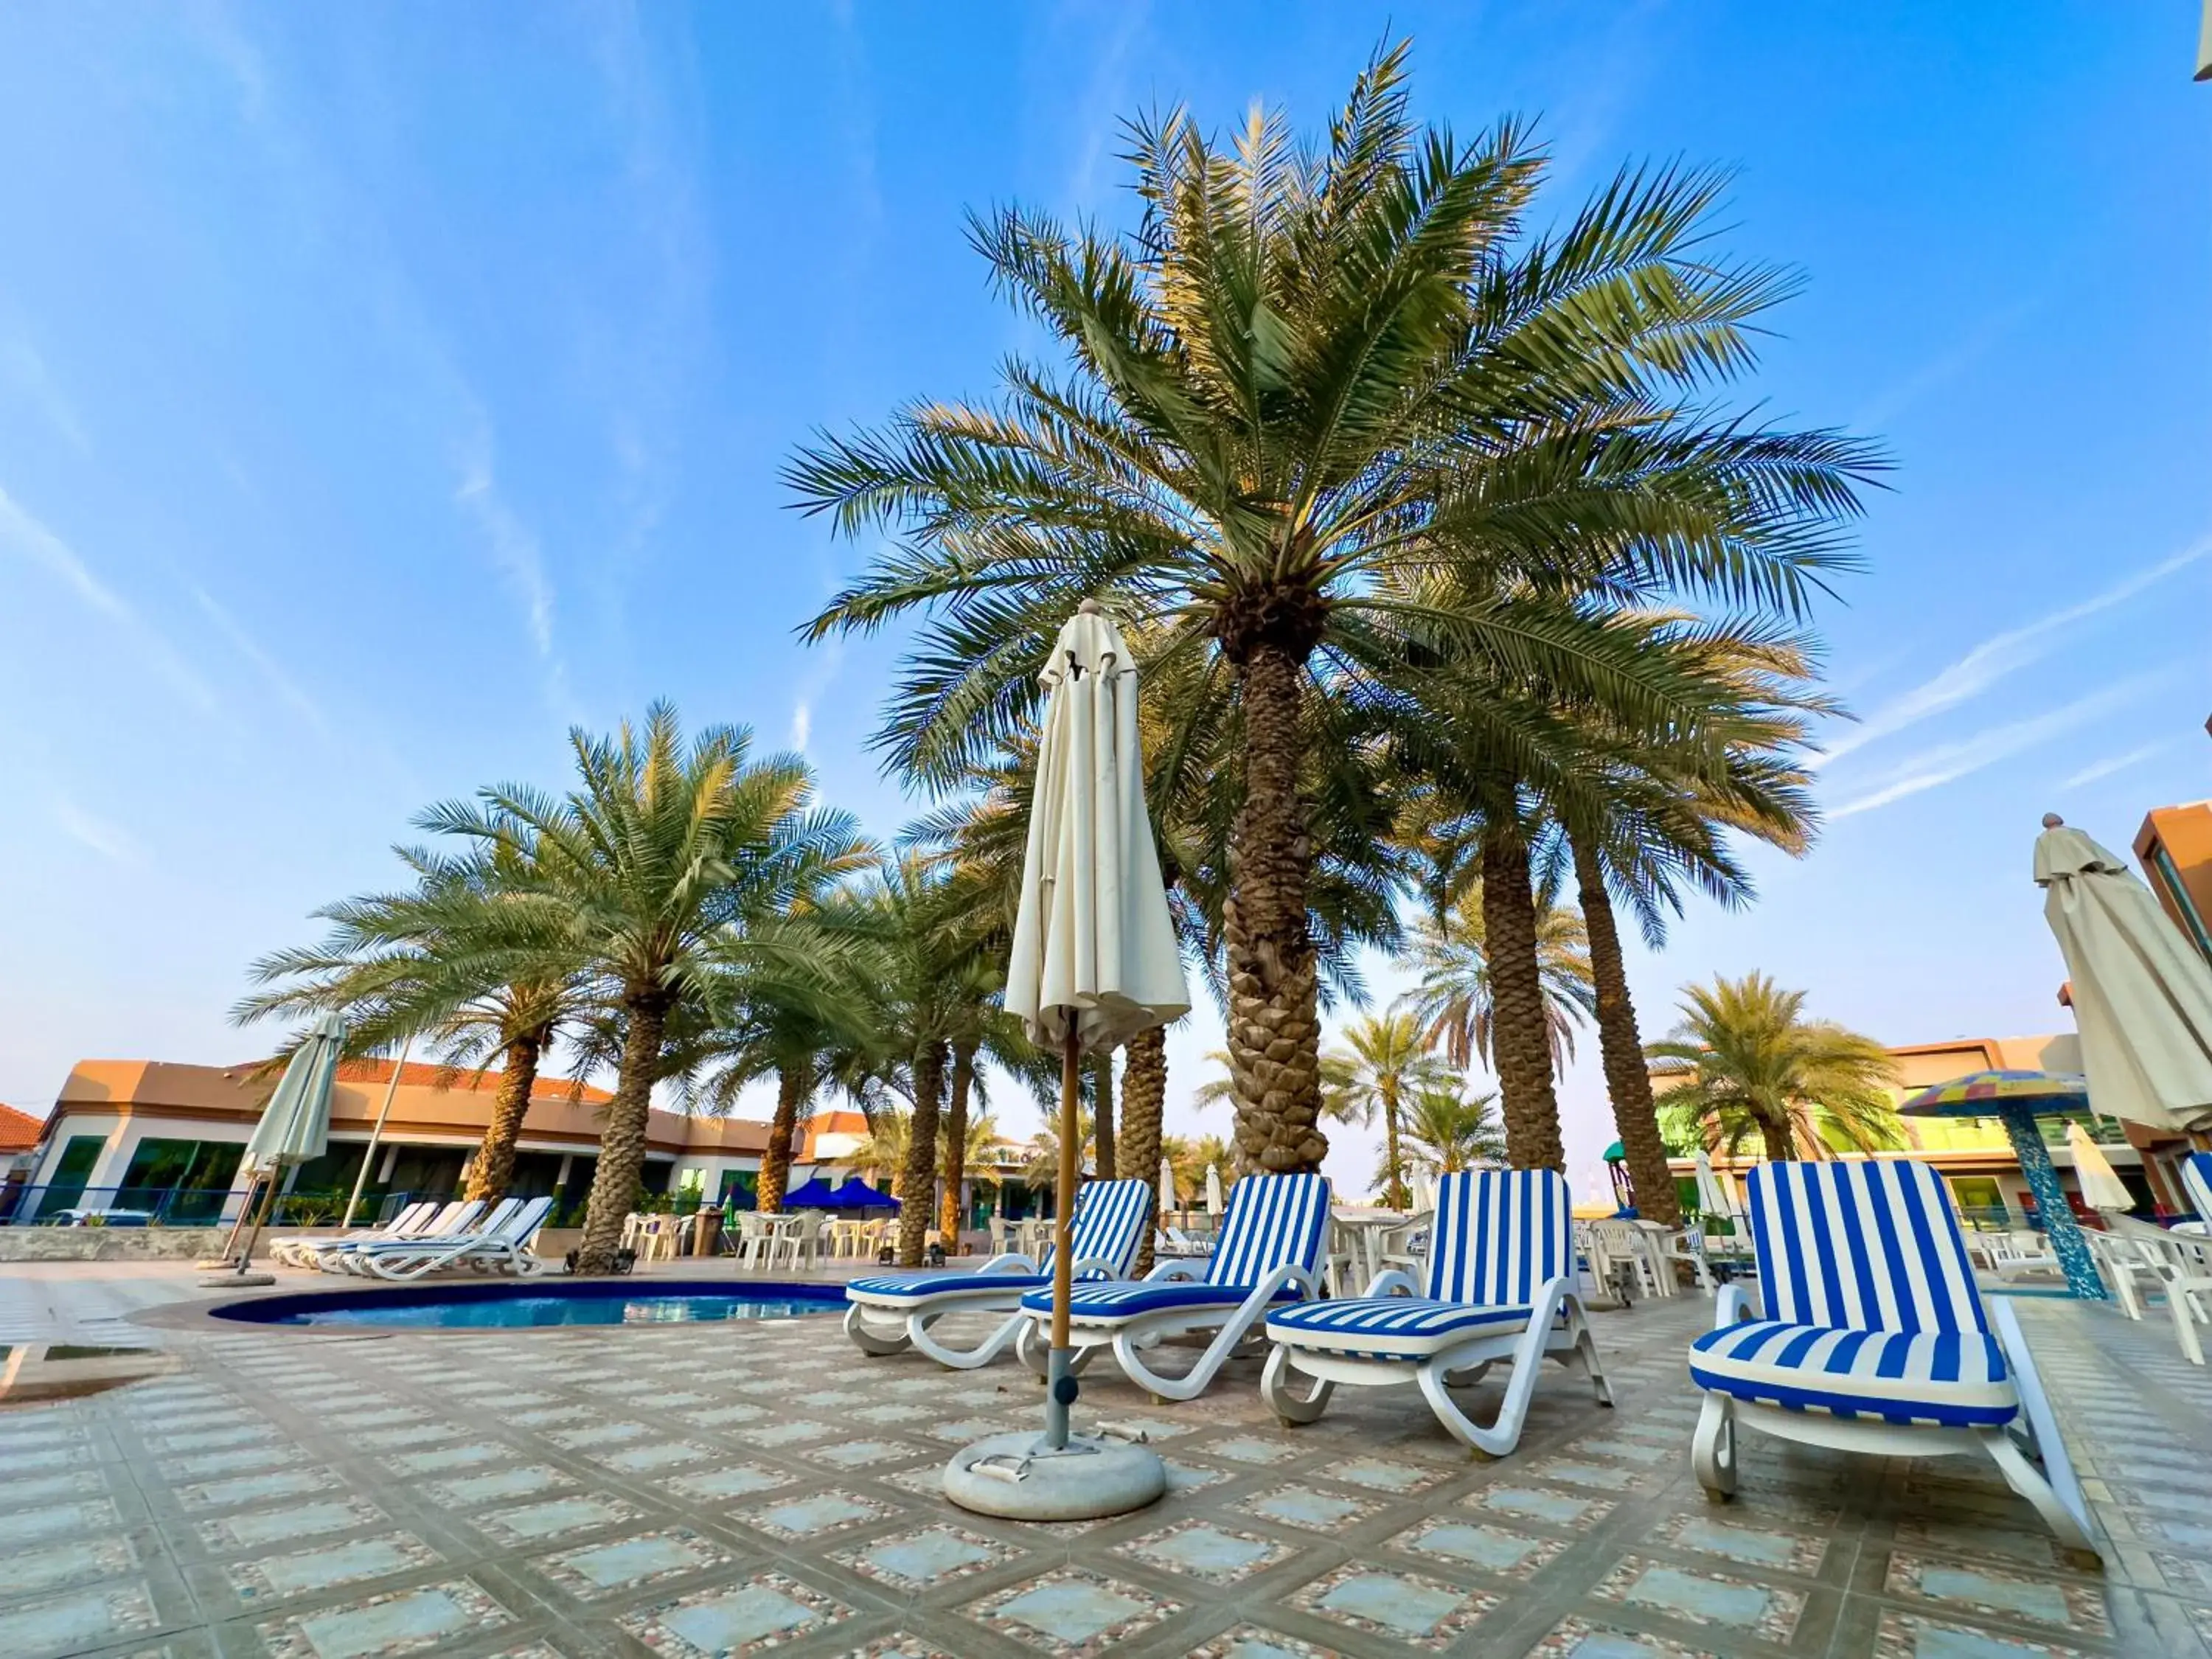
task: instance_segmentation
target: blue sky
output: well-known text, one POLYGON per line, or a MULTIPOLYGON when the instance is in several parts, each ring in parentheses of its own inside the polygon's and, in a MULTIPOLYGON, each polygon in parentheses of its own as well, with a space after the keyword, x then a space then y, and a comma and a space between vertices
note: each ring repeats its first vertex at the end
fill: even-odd
MULTIPOLYGON (((315 904, 389 878, 388 847, 422 803, 495 780, 561 781, 567 726, 605 728, 657 696, 807 750, 831 796, 888 833, 908 811, 863 748, 896 641, 804 648, 792 635, 858 556, 787 510, 776 469, 810 429, 877 417, 902 398, 985 391, 995 357, 1027 340, 962 243, 963 209, 1014 199, 1070 214, 1122 215, 1115 118, 1176 100, 1226 123, 1259 97, 1317 125, 1385 27, 1414 35, 1419 110, 1470 130, 1509 110, 1540 118, 1565 205, 1628 158, 1680 156, 1738 167, 1727 247, 1804 271, 1749 393, 1778 416, 1879 435, 1898 463, 1823 626, 1834 684, 1863 720, 1835 733, 1821 790, 1833 822, 1809 860, 1760 860, 1762 902, 1741 915, 1694 911, 1636 975, 1647 1026, 1662 1027, 1684 980, 1762 967, 1887 1042, 2064 1029, 2027 852, 2047 807, 2123 847, 2148 805, 2208 794, 2206 605, 2212 579, 2211 89, 2190 85, 2193 7, 2128 7, 1667 5, 730 7, 8 7, 0 25, 0 774, 10 784, 0 827, 0 1098, 40 1112, 81 1055, 231 1060, 252 1047, 222 1019, 256 952, 307 936, 315 904)), ((1589 1044, 1565 1088, 1580 1186, 1609 1133, 1589 1044)), ((1175 1043, 1182 1087, 1218 1034, 1201 1022, 1175 1043)), ((1364 1181, 1364 1150, 1331 1165, 1364 1181)))

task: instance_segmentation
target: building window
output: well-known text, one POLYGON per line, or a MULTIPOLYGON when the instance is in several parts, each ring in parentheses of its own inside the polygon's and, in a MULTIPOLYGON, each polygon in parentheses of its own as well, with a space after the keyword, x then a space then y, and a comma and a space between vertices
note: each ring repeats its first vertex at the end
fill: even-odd
POLYGON ((2153 845, 2150 858, 2150 865, 2168 899, 2183 919, 2185 926, 2200 952, 2212 959, 2212 933, 2199 915, 2189 892, 2162 841, 2153 845))
POLYGON ((163 1191, 172 1188, 228 1191, 244 1150, 242 1144, 149 1137, 138 1142, 121 1183, 126 1188, 163 1191))
POLYGON ((84 1194, 86 1182, 107 1139, 104 1134, 72 1136, 66 1143, 48 1183, 39 1212, 41 1218, 76 1206, 84 1194))

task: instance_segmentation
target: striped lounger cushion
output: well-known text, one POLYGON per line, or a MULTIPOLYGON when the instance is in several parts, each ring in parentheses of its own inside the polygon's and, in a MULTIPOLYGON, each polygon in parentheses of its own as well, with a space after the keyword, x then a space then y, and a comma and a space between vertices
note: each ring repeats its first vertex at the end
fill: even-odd
POLYGON ((1904 1159, 1847 1163, 1767 1163, 1753 1169, 1748 1178, 1752 1231, 1770 1317, 1705 1334, 1692 1344, 1691 1377, 1701 1386, 1753 1402, 1845 1417, 1957 1426, 1992 1426, 2008 1422, 2019 1412, 2017 1395, 2000 1346, 1990 1335, 1957 1224, 1937 1175, 1927 1166, 1904 1159))
POLYGON ((887 1306, 917 1303, 938 1296, 963 1291, 1015 1293, 1051 1285, 1050 1276, 1014 1272, 982 1273, 969 1271, 950 1270, 862 1279, 851 1281, 846 1287, 848 1298, 887 1306))
POLYGON ((1997 1426, 2012 1420, 2020 1408, 2002 1349, 1995 1338, 1980 1332, 1898 1333, 1842 1329, 1760 1320, 1707 1333, 1695 1340, 1689 1371, 1698 1384, 1753 1402, 1846 1417, 1957 1426, 1997 1426))
MULTIPOLYGON (((1128 1180, 1088 1182, 1080 1188, 1070 1224, 1074 1260, 1101 1261, 1124 1265, 1133 1259, 1140 1235, 1150 1221, 1153 1191, 1147 1182, 1128 1180)), ((959 1293, 1010 1294, 1051 1285, 1054 1250, 1048 1249, 1036 1273, 958 1269, 870 1277, 852 1280, 846 1287, 848 1300, 892 1310, 911 1308, 931 1298, 959 1293)), ((1085 1272, 1084 1278, 1097 1281, 1107 1276, 1094 1267, 1085 1272)))
POLYGON ((1382 1359, 1420 1359, 1468 1336, 1510 1332, 1525 1326, 1542 1285, 1572 1272, 1571 1210, 1565 1178, 1546 1170, 1453 1173, 1441 1182, 1424 1297, 1363 1297, 1320 1302, 1270 1315, 1269 1338, 1301 1347, 1382 1359))
MULTIPOLYGON (((1218 1286, 1195 1282, 1170 1280, 1076 1286, 1071 1293, 1070 1316, 1091 1324, 1114 1322, 1164 1310, 1238 1306, 1250 1292, 1249 1287, 1218 1286)), ((1022 1308, 1040 1315, 1052 1312, 1052 1294, 1049 1286, 1024 1296, 1022 1308)), ((1286 1298, 1297 1296, 1296 1287, 1286 1287, 1279 1294, 1286 1298)))

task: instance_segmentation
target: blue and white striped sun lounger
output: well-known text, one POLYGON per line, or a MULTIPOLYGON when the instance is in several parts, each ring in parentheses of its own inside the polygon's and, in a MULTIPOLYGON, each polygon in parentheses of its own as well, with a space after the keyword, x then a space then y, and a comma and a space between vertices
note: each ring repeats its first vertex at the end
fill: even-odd
POLYGON ((446 1239, 422 1241, 366 1252, 356 1271, 394 1282, 416 1279, 433 1272, 461 1267, 482 1270, 496 1268, 522 1276, 536 1273, 541 1266, 528 1247, 552 1210, 554 1200, 549 1195, 523 1200, 504 1200, 492 1211, 478 1231, 446 1239))
MULTIPOLYGON (((1271 1305, 1312 1294, 1329 1225, 1328 1182, 1318 1175, 1247 1176, 1234 1184, 1215 1251, 1202 1261, 1172 1261, 1158 1265, 1146 1279, 1076 1286, 1070 1301, 1070 1336, 1078 1370, 1109 1346, 1125 1375, 1159 1400, 1188 1400, 1204 1391, 1240 1344, 1253 1337, 1271 1305), (1140 1360, 1137 1349, 1167 1336, 1207 1328, 1218 1333, 1191 1370, 1181 1377, 1161 1377, 1140 1360)), ((1024 1295, 1021 1306, 1030 1322, 1019 1337, 1024 1360, 1042 1375, 1045 1368, 1045 1331, 1051 1319, 1052 1293, 1048 1288, 1024 1295)))
POLYGON ((1318 1418, 1336 1386, 1419 1385, 1442 1425, 1462 1443, 1491 1455, 1504 1455, 1517 1445, 1542 1359, 1581 1363, 1602 1406, 1612 1404, 1577 1290, 1570 1191, 1563 1175, 1543 1170, 1465 1172, 1445 1176, 1439 1187, 1425 1285, 1419 1290, 1402 1270, 1379 1273, 1363 1297, 1304 1304, 1270 1313, 1265 1330, 1274 1346, 1261 1382, 1262 1396, 1286 1425, 1318 1418), (1449 1395, 1449 1387, 1472 1383, 1500 1360, 1510 1360, 1504 1399, 1490 1426, 1477 1425, 1449 1395), (1304 1400, 1290 1390, 1293 1370, 1317 1383, 1304 1400))
POLYGON ((455 1200, 438 1207, 430 1217, 401 1234, 357 1240, 323 1241, 295 1255, 295 1261, 325 1272, 356 1271, 356 1263, 368 1252, 435 1239, 452 1237, 470 1231, 488 1206, 483 1200, 455 1200))
POLYGON ((2212 1231, 2212 1152, 2191 1152, 2181 1159, 2181 1171, 2185 1189, 2197 1216, 2197 1229, 2212 1231))
POLYGON ((1725 1499, 1736 1487, 1735 1424, 1803 1443, 1905 1457, 1984 1452, 2066 1546, 2094 1551, 2087 1512, 2009 1297, 1996 1297, 1985 1311, 1947 1193, 1933 1169, 1914 1161, 1887 1160, 1841 1163, 1768 1163, 1753 1169, 1747 1182, 1751 1229, 1768 1309, 1762 1319, 1742 1285, 1724 1285, 1717 1302, 1717 1328, 1693 1342, 1689 1374, 1708 1393, 1692 1444, 1692 1468, 1711 1497, 1725 1499))
MULTIPOLYGON (((1049 1248, 1038 1263, 1016 1252, 995 1256, 978 1268, 867 1277, 848 1284, 845 1333, 864 1352, 880 1358, 913 1348, 948 1368, 971 1369, 985 1364, 1016 1340, 1026 1321, 1019 1308, 1025 1292, 1051 1285, 1055 1257, 1049 1248), (982 1342, 969 1349, 953 1348, 938 1338, 931 1328, 949 1314, 1001 1311, 1011 1316, 982 1342)), ((1153 1186, 1144 1180, 1090 1182, 1080 1188, 1070 1224, 1073 1273, 1081 1279, 1115 1280, 1129 1272, 1152 1217, 1153 1186)))

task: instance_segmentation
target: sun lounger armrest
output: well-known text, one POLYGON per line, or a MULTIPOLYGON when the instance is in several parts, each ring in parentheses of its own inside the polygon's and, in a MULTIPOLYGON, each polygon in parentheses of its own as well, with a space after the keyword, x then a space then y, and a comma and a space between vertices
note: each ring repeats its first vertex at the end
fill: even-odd
POLYGON ((1124 1276, 1118 1264, 1099 1258, 1079 1258, 1073 1263, 1071 1273, 1079 1279, 1088 1274, 1094 1274, 1109 1281, 1119 1280, 1124 1276))
POLYGON ((1204 1261, 1188 1259, 1176 1259, 1158 1263, 1146 1277, 1146 1282, 1163 1282, 1178 1279, 1197 1279, 1203 1277, 1204 1261))
POLYGON ((1759 1310, 1754 1287, 1732 1281, 1720 1287, 1716 1297, 1715 1310, 1715 1328, 1725 1328, 1734 1324, 1759 1317, 1759 1310))
POLYGON ((1008 1272, 1034 1274, 1038 1271, 1034 1261, 1029 1255, 1016 1252, 1007 1252, 991 1257, 977 1270, 983 1273, 1008 1272))
POLYGON ((1413 1297, 1420 1295, 1420 1291, 1409 1273, 1400 1268, 1389 1267, 1378 1272, 1363 1293, 1365 1297, 1373 1297, 1400 1294, 1413 1297))

